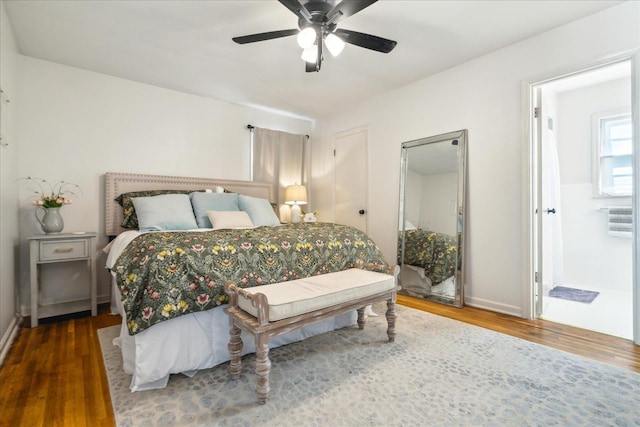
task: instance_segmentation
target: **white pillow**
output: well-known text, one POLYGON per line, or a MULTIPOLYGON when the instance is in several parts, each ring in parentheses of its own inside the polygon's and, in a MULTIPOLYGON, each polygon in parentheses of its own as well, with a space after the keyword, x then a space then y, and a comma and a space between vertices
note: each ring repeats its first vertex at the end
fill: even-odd
POLYGON ((187 194, 168 194, 156 196, 132 198, 138 220, 140 231, 188 230, 198 228, 189 197, 187 194))
POLYGON ((213 226, 213 230, 222 229, 254 228, 255 227, 246 211, 212 211, 207 211, 207 215, 213 226))

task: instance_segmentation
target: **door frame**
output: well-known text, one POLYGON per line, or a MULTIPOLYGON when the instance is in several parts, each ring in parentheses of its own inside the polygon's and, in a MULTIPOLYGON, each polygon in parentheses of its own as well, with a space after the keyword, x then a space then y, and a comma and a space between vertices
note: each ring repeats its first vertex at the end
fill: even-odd
POLYGON ((633 330, 634 342, 640 345, 640 230, 638 226, 640 219, 640 109, 640 48, 634 50, 561 70, 523 82, 521 86, 522 137, 523 145, 521 164, 522 176, 522 263, 521 294, 522 318, 535 319, 535 270, 534 235, 537 216, 534 211, 536 197, 534 175, 537 145, 534 136, 533 128, 535 124, 534 113, 534 91, 537 86, 562 78, 568 77, 618 62, 629 61, 631 69, 631 104, 633 131, 633 159, 634 173, 633 182, 634 190, 632 198, 633 214, 633 266, 632 279, 633 317, 633 330))

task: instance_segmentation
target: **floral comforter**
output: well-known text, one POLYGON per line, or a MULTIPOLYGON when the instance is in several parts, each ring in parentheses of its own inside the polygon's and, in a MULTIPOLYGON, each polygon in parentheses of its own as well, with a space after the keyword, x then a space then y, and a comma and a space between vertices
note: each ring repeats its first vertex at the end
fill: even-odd
POLYGON ((380 265, 383 269, 387 264, 375 243, 364 233, 352 227, 330 223, 303 223, 250 229, 188 232, 152 232, 137 236, 124 250, 113 267, 127 318, 129 333, 134 335, 156 324, 188 313, 202 311, 227 303, 229 298, 222 288, 226 280, 234 280, 241 288, 292 280, 352 268, 357 260, 380 265))
MULTIPOLYGON (((441 233, 419 229, 412 229, 410 230, 405 230, 405 244, 404 263, 415 266, 424 268, 425 274, 432 282, 435 285, 454 275, 457 264, 457 244, 456 237, 441 233)), ((400 234, 399 245, 402 243, 400 234)), ((397 253, 401 255, 401 249, 397 253)))

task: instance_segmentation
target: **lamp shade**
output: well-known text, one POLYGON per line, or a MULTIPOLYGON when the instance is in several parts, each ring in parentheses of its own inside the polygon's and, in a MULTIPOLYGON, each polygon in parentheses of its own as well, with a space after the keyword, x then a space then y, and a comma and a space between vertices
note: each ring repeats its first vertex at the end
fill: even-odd
POLYGON ((285 203, 292 205, 301 205, 307 203, 307 191, 305 186, 301 185, 292 185, 285 188, 285 203))
POLYGON ((329 33, 325 40, 325 44, 327 48, 334 57, 339 55, 345 47, 345 42, 341 39, 333 34, 329 33))
POLYGON ((317 45, 313 45, 310 47, 306 48, 302 51, 301 58, 302 59, 307 62, 312 63, 316 63, 317 59, 317 51, 318 53, 317 45))
POLYGON ((299 32, 297 37, 297 41, 299 46, 304 49, 311 47, 316 42, 317 34, 313 27, 307 27, 299 32))

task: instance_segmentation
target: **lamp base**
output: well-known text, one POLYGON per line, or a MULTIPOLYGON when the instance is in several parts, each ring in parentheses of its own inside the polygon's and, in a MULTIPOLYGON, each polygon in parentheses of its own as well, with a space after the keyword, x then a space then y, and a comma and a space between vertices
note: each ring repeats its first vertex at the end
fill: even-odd
POLYGON ((299 205, 292 205, 291 208, 291 223, 300 223, 301 221, 301 209, 299 205))

